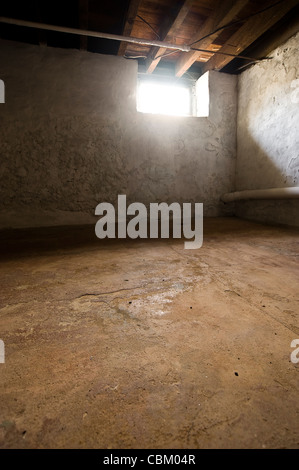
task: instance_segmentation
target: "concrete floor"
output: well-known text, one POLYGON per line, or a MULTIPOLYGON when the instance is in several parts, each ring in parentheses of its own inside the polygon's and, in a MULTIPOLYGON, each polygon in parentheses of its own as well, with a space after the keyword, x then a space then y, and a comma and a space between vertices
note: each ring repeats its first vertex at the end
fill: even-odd
POLYGON ((291 228, 272 227, 232 218, 228 219, 209 219, 204 221, 204 244, 200 250, 184 250, 183 240, 101 241, 94 236, 94 226, 1 232, 0 237, 2 250, 1 277, 0 338, 5 342, 6 362, 0 365, 0 448, 161 448, 299 448, 298 364, 290 362, 291 341, 299 337, 299 231, 291 228))

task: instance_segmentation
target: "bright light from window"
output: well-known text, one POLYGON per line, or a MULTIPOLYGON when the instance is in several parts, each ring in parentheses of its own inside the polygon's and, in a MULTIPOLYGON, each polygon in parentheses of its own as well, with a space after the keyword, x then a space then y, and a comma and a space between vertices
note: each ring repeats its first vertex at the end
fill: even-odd
POLYGON ((172 115, 185 116, 191 115, 191 96, 190 89, 181 85, 170 84, 141 81, 139 83, 137 94, 137 110, 141 112, 148 113, 172 115))

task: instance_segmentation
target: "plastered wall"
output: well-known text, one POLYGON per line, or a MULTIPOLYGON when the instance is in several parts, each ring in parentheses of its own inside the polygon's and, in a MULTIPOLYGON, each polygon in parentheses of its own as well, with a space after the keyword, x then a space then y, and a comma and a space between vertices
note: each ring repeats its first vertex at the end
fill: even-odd
POLYGON ((126 194, 128 202, 204 202, 204 215, 215 216, 230 213, 231 209, 220 203, 220 195, 234 189, 236 154, 236 117, 237 101, 235 76, 212 72, 209 77, 210 95, 210 116, 206 118, 185 118, 147 115, 136 112, 137 63, 122 58, 79 51, 39 47, 5 41, 0 41, 0 77, 5 83, 5 104, 0 104, 0 192, 0 228, 93 223, 97 220, 94 211, 97 204, 106 201, 116 204, 118 194, 126 194))
MULTIPOLYGON (((237 152, 236 181, 236 189, 262 189, 280 187, 299 186, 299 33, 270 54, 271 59, 258 63, 239 76, 238 89, 237 152)), ((265 222, 299 225, 299 200, 288 201, 257 201, 237 202, 236 207, 236 215, 265 222)))

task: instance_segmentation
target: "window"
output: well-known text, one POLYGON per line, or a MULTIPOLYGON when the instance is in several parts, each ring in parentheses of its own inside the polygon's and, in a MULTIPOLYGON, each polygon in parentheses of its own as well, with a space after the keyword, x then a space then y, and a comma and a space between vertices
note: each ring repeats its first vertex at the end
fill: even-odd
POLYGON ((196 80, 185 80, 160 78, 151 76, 141 76, 138 81, 137 94, 137 111, 145 113, 159 114, 177 116, 190 116, 207 117, 209 114, 209 80, 208 73, 196 80))
POLYGON ((169 115, 186 116, 192 115, 192 99, 191 87, 183 84, 178 84, 174 82, 168 82, 162 81, 141 79, 138 84, 137 95, 137 110, 144 113, 163 114, 169 115))

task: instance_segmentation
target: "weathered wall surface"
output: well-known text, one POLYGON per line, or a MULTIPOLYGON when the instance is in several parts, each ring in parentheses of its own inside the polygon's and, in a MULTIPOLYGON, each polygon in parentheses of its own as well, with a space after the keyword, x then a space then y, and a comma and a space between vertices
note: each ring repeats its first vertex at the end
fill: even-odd
POLYGON ((0 106, 0 179, 0 227, 12 227, 87 223, 95 221, 94 211, 97 204, 104 201, 116 203, 118 194, 126 194, 129 202, 204 202, 204 215, 215 216, 223 214, 223 208, 219 198, 222 193, 233 190, 236 152, 236 77, 212 72, 210 76, 211 98, 211 115, 207 118, 186 118, 146 115, 136 112, 136 100, 137 63, 119 57, 105 56, 84 52, 46 48, 0 41, 0 77, 6 84, 6 103, 0 106))
MULTIPOLYGON (((239 77, 238 117, 237 126, 237 157, 236 190, 299 186, 299 33, 269 55, 274 58, 255 65, 247 71, 243 72, 239 77)), ((267 222, 282 223, 294 225, 299 225, 299 200, 294 201, 252 201, 236 203, 236 214, 240 216, 267 222)))

